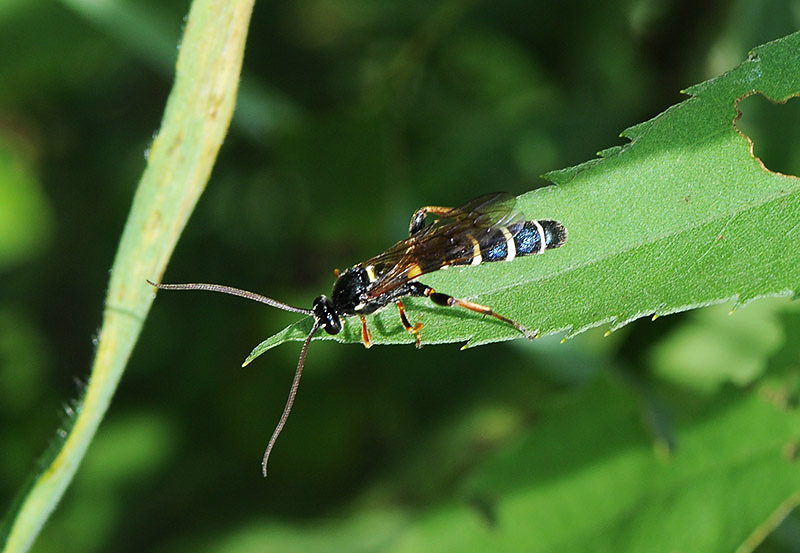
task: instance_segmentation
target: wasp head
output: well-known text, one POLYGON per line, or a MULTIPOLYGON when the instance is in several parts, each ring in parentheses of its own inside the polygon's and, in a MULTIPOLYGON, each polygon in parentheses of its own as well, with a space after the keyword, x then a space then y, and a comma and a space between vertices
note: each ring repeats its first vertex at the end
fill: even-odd
POLYGON ((313 303, 313 314, 327 333, 333 335, 338 334, 342 329, 342 322, 332 301, 327 297, 323 295, 316 298, 313 303))

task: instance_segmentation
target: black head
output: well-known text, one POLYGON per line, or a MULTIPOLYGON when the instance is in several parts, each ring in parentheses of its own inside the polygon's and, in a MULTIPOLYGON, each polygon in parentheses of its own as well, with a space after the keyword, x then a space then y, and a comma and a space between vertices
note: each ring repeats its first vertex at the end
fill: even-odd
POLYGON ((342 322, 332 301, 327 297, 323 295, 318 297, 314 300, 312 310, 315 317, 319 320, 320 324, 328 334, 334 335, 339 333, 342 329, 342 322))
POLYGON ((337 312, 344 315, 352 315, 358 313, 363 313, 363 309, 366 303, 366 291, 370 282, 366 269, 359 267, 351 267, 339 276, 334 285, 332 293, 332 300, 337 312))

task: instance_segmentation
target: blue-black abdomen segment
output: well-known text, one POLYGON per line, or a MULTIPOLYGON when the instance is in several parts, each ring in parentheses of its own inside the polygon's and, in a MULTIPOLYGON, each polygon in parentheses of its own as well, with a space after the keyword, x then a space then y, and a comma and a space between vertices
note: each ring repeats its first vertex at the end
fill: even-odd
POLYGON ((527 221, 513 226, 509 229, 514 236, 514 242, 516 246, 517 255, 522 256, 541 252, 541 237, 539 231, 532 221, 527 221))
POLYGON ((527 255, 539 253, 547 249, 551 249, 559 247, 563 244, 566 238, 566 230, 560 222, 549 220, 542 220, 538 221, 527 221, 509 226, 509 229, 513 235, 518 256, 527 255), (542 238, 540 234, 540 229, 544 231, 544 248, 542 248, 542 238))
POLYGON ((566 240, 567 235, 565 227, 560 222, 551 220, 540 220, 539 223, 543 227, 545 234, 545 241, 546 249, 553 249, 562 246, 566 240))
MULTIPOLYGON (((501 261, 507 259, 508 255, 508 241, 507 236, 498 228, 490 229, 488 233, 481 242, 482 262, 486 262, 501 261)), ((513 237, 513 231, 509 230, 513 237)))

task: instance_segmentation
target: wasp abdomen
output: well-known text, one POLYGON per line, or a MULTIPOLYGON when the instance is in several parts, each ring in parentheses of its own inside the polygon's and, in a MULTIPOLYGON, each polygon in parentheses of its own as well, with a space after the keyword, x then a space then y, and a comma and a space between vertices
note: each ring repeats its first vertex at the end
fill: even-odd
POLYGON ((473 255, 458 264, 468 264, 477 265, 484 262, 511 261, 517 257, 542 253, 548 249, 553 249, 561 246, 566 241, 566 230, 561 223, 551 220, 541 220, 537 221, 525 221, 505 226, 493 227, 475 236, 468 236, 473 242, 473 255))
POLYGON ((514 236, 514 241, 516 249, 516 255, 522 256, 526 255, 542 253, 548 249, 553 249, 561 246, 564 242, 566 238, 566 231, 563 225, 557 221, 549 220, 542 220, 538 221, 527 221, 510 226, 511 231, 514 236))

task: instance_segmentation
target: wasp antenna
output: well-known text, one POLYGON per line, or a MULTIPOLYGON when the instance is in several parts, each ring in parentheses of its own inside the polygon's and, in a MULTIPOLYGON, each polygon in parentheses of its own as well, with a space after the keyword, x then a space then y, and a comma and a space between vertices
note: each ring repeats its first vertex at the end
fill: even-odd
POLYGON ((147 280, 148 284, 158 289, 175 290, 202 290, 223 293, 241 297, 262 303, 282 310, 314 316, 313 310, 309 309, 295 307, 247 290, 237 288, 218 284, 200 283, 170 284, 157 283, 147 280))
POLYGON ((270 439, 266 448, 262 463, 262 474, 266 479, 268 461, 272 450, 277 439, 285 425, 294 403, 301 378, 309 345, 313 337, 321 326, 322 321, 315 317, 315 321, 308 335, 303 344, 295 374, 290 390, 288 398, 281 417, 270 439))

